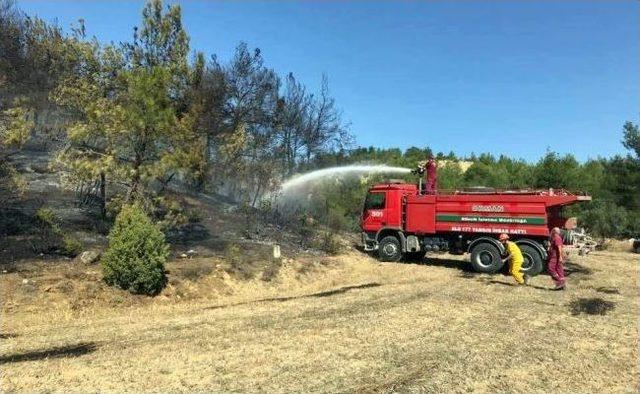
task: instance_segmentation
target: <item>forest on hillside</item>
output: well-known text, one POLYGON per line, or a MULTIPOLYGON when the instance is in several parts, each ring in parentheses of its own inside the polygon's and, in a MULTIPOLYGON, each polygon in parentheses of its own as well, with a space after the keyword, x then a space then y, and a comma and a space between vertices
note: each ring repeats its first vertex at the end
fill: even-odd
MULTIPOLYGON (((478 186, 506 188, 562 188, 590 193, 595 201, 573 208, 582 225, 597 236, 631 237, 640 235, 640 132, 638 126, 621 118, 621 130, 603 130, 603 135, 618 135, 628 154, 579 162, 571 154, 561 155, 551 151, 534 163, 511 157, 483 154, 462 158, 453 153, 432 152, 428 147, 413 147, 405 150, 358 147, 356 136, 330 92, 329 77, 322 76, 319 88, 307 87, 292 74, 280 75, 266 64, 262 51, 239 42, 232 58, 223 60, 191 47, 187 27, 183 25, 179 4, 164 5, 160 0, 146 2, 139 26, 132 29, 130 41, 105 44, 90 35, 91 28, 81 18, 68 34, 63 28, 24 14, 13 0, 0 0, 0 210, 21 206, 21 176, 11 164, 11 156, 24 149, 45 149, 51 152, 51 166, 63 176, 66 184, 80 192, 82 199, 93 202, 96 215, 109 222, 126 202, 140 201, 156 220, 175 227, 188 220, 170 190, 177 190, 224 195, 250 209, 272 211, 277 208, 262 203, 262 197, 277 190, 283 179, 297 173, 330 166, 357 163, 378 163, 412 168, 431 154, 440 160, 439 178, 441 190, 478 186), (465 171, 456 162, 471 162, 465 171)), ((309 215, 336 230, 355 230, 367 184, 359 178, 316 185, 310 192, 309 215)))

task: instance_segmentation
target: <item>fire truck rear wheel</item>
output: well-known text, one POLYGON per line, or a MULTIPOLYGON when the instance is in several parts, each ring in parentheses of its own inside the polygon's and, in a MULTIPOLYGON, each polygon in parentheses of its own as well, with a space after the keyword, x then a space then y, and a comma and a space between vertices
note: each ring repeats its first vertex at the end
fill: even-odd
POLYGON ((500 252, 497 247, 487 242, 482 242, 473 247, 471 251, 471 263, 475 271, 483 273, 494 273, 500 271, 504 264, 500 255, 500 252))
POLYGON ((391 262, 395 262, 399 261, 402 257, 402 251, 399 239, 394 236, 385 236, 379 243, 378 252, 380 261, 391 262))
POLYGON ((529 276, 535 276, 539 274, 543 271, 543 262, 542 257, 536 249, 529 245, 520 245, 521 252, 524 258, 524 261, 522 265, 521 272, 529 276))

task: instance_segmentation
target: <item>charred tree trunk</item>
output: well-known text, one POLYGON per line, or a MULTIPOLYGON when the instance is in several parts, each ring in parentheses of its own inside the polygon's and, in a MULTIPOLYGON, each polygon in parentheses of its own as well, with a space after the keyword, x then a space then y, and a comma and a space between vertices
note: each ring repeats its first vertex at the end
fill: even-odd
POLYGON ((262 185, 262 182, 258 182, 257 186, 253 199, 252 203, 252 207, 256 208, 256 203, 260 194, 261 189, 262 185))
POLYGON ((135 161, 133 167, 133 171, 131 187, 127 196, 126 201, 128 203, 130 203, 137 198, 137 195, 141 177, 140 172, 141 161, 138 156, 135 161))
POLYGON ((100 200, 100 212, 102 219, 106 218, 106 176, 103 170, 100 174, 100 192, 99 190, 100 196, 99 194, 100 200))

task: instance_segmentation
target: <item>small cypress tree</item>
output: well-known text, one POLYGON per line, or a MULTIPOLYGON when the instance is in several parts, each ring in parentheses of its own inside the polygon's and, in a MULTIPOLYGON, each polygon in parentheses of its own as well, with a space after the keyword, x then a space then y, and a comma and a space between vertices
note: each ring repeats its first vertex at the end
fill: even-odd
POLYGON ((104 280, 110 285, 114 285, 137 294, 145 294, 152 295, 156 294, 164 287, 166 280, 164 269, 164 264, 169 254, 169 247, 165 240, 164 234, 152 222, 139 205, 135 204, 123 207, 116 219, 114 226, 109 235, 109 245, 101 260, 103 269, 104 280))

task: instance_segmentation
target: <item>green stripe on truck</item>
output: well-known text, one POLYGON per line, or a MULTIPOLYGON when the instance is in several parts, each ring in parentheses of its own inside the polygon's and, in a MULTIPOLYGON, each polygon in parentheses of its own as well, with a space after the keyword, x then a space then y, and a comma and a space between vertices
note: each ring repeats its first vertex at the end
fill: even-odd
POLYGON ((455 222, 478 223, 487 223, 510 224, 523 224, 544 225, 546 221, 544 217, 516 217, 494 216, 477 216, 455 215, 438 214, 440 215, 436 215, 436 221, 443 222, 455 222))

